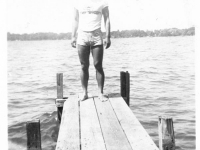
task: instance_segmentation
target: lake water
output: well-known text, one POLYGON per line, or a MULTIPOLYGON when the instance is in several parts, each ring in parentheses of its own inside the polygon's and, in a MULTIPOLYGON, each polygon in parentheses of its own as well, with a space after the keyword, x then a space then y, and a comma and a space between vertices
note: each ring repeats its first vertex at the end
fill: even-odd
MULTIPOLYGON (((108 49, 104 51, 104 69, 106 77, 105 80, 105 93, 120 93, 120 71, 129 71, 130 75, 130 107, 131 109, 158 146, 158 116, 169 116, 173 117, 175 134, 176 150, 195 150, 195 96, 194 85, 195 81, 194 68, 194 36, 192 37, 155 37, 112 39, 112 46, 108 49)), ((58 126, 56 109, 55 105, 56 91, 56 73, 60 72, 64 73, 64 96, 81 92, 81 85, 79 77, 80 69, 79 61, 76 49, 71 48, 69 40, 62 40, 58 41, 18 41, 8 42, 8 137, 10 150, 26 150, 26 121, 39 118, 41 122, 42 146, 43 150, 54 150, 58 134, 58 126)), ((89 91, 97 90, 97 85, 95 77, 95 71, 93 65, 93 60, 91 55, 90 62, 90 68, 89 91)))

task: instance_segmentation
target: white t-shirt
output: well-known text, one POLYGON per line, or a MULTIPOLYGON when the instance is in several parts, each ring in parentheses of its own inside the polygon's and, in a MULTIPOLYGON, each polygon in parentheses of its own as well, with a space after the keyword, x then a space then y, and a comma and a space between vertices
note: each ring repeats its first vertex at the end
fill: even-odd
POLYGON ((101 27, 102 9, 109 5, 108 4, 107 1, 103 0, 77 0, 74 6, 79 12, 79 30, 86 31, 93 31, 101 27))

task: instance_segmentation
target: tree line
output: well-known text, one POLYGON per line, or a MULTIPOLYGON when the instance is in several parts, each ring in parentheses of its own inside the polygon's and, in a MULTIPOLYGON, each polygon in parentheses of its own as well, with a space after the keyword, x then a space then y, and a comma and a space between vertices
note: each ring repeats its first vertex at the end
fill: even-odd
MULTIPOLYGON (((179 29, 175 28, 156 30, 152 31, 146 30, 148 31, 138 30, 132 30, 112 31, 111 34, 111 38, 122 38, 141 37, 158 37, 177 36, 191 36, 195 35, 195 27, 189 27, 191 28, 183 29, 179 29)), ((71 34, 70 32, 66 33, 55 33, 49 32, 45 33, 41 32, 40 33, 22 34, 15 34, 7 32, 7 40, 9 41, 13 41, 18 40, 22 41, 41 40, 67 40, 71 39, 71 34)), ((104 31, 103 36, 105 39, 105 33, 104 31)))

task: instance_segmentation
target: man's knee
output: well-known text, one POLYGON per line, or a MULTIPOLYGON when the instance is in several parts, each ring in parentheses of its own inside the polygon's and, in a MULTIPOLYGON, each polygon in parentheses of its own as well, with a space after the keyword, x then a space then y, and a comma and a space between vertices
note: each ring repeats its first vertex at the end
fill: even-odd
POLYGON ((102 71, 103 71, 102 63, 98 62, 94 62, 94 66, 96 70, 101 72, 102 71))
POLYGON ((88 64, 84 63, 86 64, 81 64, 81 69, 84 71, 88 71, 89 67, 89 64, 88 64))

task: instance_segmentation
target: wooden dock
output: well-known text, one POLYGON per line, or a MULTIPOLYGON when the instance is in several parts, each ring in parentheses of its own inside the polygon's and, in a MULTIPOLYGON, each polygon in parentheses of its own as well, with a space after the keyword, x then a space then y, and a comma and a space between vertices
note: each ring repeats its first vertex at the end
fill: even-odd
MULTIPOLYGON (((129 107, 130 91, 130 76, 128 72, 120 72, 120 94, 108 94, 108 100, 102 103, 98 98, 96 94, 90 95, 88 99, 83 101, 78 101, 78 95, 75 95, 67 97, 63 97, 63 74, 58 72, 57 76, 57 97, 55 102, 57 109, 58 120, 60 123, 60 128, 57 141, 56 150, 158 150, 158 148, 153 141, 146 131, 135 116, 129 107)), ((165 117, 159 116, 158 120, 159 142, 159 150, 175 150, 175 136, 174 132, 173 121, 171 117, 165 117)), ((26 126, 27 132, 27 150, 41 150, 42 146, 40 128, 40 120, 33 120, 27 122, 26 126)))
POLYGON ((56 150, 112 150, 158 150, 158 148, 135 116, 130 109, 122 97, 115 97, 109 96, 108 101, 104 102, 100 101, 97 96, 92 96, 88 99, 84 101, 78 101, 78 96, 72 96, 67 99, 64 104, 62 116, 56 150))

